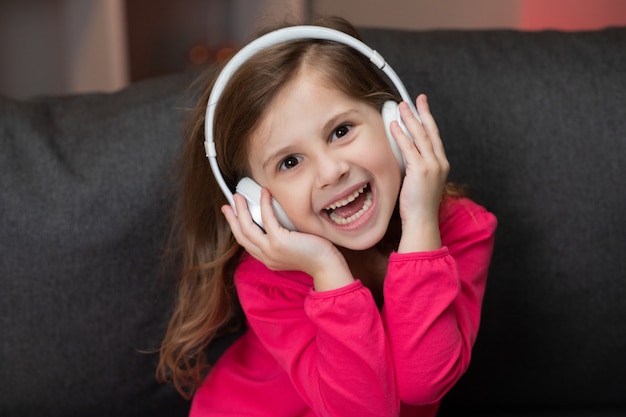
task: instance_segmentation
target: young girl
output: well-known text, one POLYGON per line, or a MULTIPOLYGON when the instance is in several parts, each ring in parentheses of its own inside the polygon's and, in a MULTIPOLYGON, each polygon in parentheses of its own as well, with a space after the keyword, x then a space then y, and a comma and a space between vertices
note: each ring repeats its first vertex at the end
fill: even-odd
MULTIPOLYGON (((440 400, 466 370, 476 336, 496 225, 495 217, 446 183, 449 166, 438 130, 423 94, 415 100, 421 123, 404 102, 398 107, 412 141, 395 120, 389 127, 405 161, 405 170, 396 161, 385 132, 380 108, 388 100, 401 101, 382 75, 362 54, 341 43, 308 39, 286 42, 260 51, 233 74, 215 109, 214 141, 222 175, 232 190, 242 177, 250 177, 263 187, 260 201, 263 230, 255 224, 241 195, 234 194, 234 209, 223 196, 205 158, 204 116, 212 83, 202 96, 183 156, 183 181, 176 229, 182 255, 182 269, 175 310, 162 346, 158 376, 173 383, 184 396, 193 397, 191 416, 433 416, 440 400), (246 331, 211 367, 205 351, 213 339, 231 330, 237 300, 246 316, 246 331), (296 230, 284 228, 276 218, 271 201, 272 196, 280 205, 296 230)), ((317 23, 357 36, 353 28, 341 19, 330 19, 317 23)))

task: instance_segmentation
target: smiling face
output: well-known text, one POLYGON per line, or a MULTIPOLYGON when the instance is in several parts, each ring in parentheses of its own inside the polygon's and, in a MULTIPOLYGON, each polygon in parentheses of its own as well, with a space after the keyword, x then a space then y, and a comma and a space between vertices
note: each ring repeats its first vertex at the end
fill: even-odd
POLYGON ((269 106, 249 139, 248 161, 251 177, 261 185, 267 187, 299 231, 319 235, 342 247, 355 250, 370 249, 383 238, 394 209, 401 184, 401 174, 386 137, 381 115, 377 109, 369 103, 351 98, 323 78, 322 74, 308 66, 304 66, 295 78, 285 85, 269 106))

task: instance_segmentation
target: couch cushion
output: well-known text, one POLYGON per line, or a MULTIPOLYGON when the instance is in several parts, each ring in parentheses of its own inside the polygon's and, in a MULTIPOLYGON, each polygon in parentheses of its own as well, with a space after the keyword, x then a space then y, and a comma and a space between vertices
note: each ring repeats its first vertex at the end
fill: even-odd
POLYGON ((0 378, 0 414, 9 416, 144 416, 184 414, 187 406, 170 387, 156 384, 154 376, 157 354, 142 353, 156 347, 162 335, 172 299, 172 281, 161 274, 160 259, 167 233, 168 215, 171 202, 170 169, 180 143, 180 118, 189 76, 177 76, 138 84, 117 93, 34 99, 20 102, 5 98, 0 99, 0 378))

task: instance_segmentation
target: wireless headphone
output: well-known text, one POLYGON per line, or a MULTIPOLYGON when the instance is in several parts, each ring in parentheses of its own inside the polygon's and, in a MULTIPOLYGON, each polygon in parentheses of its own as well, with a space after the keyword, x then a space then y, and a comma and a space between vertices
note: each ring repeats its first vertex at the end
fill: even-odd
MULTIPOLYGON (((359 40, 341 31, 323 27, 303 25, 284 28, 271 32, 256 39, 241 49, 224 67, 215 82, 207 103, 205 122, 205 151, 215 178, 230 205, 235 209, 233 194, 227 185, 221 173, 217 160, 217 154, 213 134, 214 119, 216 106, 225 87, 230 78, 240 66, 255 54, 271 46, 290 41, 304 39, 330 40, 349 46, 366 56, 376 67, 384 72, 394 85, 403 100, 407 102, 415 116, 421 121, 414 105, 405 87, 395 72, 385 61, 379 53, 369 47, 359 40)), ((261 186, 250 178, 246 177, 240 180, 236 187, 236 193, 243 195, 246 200, 252 219, 263 229, 260 204, 261 186)), ((400 167, 404 173, 405 162, 399 149, 390 131, 390 125, 393 120, 397 120, 406 134, 410 136, 400 117, 397 102, 389 101, 383 105, 381 112, 387 135, 392 150, 400 167)), ((295 230, 294 226, 278 203, 272 198, 272 204, 275 216, 282 226, 290 230, 295 230)))

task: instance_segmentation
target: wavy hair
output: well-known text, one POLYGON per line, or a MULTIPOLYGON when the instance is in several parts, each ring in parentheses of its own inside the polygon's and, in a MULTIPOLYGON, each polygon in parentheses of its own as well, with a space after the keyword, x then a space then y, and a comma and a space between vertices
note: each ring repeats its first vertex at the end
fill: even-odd
MULTIPOLYGON (((237 244, 221 211, 221 206, 227 202, 212 174, 203 147, 205 114, 207 102, 217 73, 214 69, 209 75, 212 79, 202 78, 204 89, 192 113, 184 135, 186 139, 180 159, 180 189, 172 237, 173 247, 180 260, 180 270, 174 310, 161 346, 157 375, 158 380, 171 382, 185 398, 191 397, 211 368, 206 352, 209 345, 217 336, 234 331, 239 325, 234 312, 237 301, 233 283, 233 277, 242 248, 237 244)), ((359 52, 348 46, 331 41, 306 39, 288 42, 271 47, 259 52, 240 67, 229 81, 216 107, 214 137, 221 171, 228 186, 234 190, 238 180, 249 174, 247 149, 250 136, 284 86, 304 69, 311 69, 351 98, 363 100, 380 109, 385 101, 392 99, 398 101, 400 97, 376 68, 359 52)), ((316 25, 337 29, 358 38, 358 33, 348 22, 339 18, 326 18, 315 22, 316 25)))

